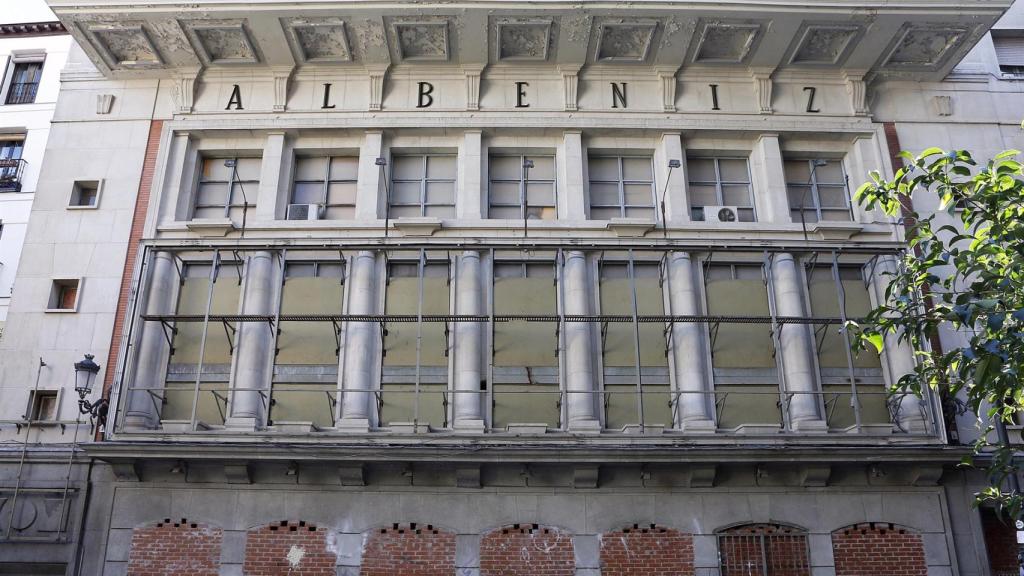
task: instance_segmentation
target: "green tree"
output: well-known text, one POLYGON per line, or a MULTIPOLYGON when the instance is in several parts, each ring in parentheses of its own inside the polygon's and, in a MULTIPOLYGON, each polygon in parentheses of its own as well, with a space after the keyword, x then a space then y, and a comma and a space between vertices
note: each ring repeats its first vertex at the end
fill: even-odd
POLYGON ((876 174, 856 192, 856 200, 868 209, 881 208, 887 215, 901 217, 907 226, 908 248, 902 255, 897 271, 890 274, 885 302, 851 328, 857 347, 872 345, 881 351, 885 335, 894 334, 911 345, 918 355, 917 369, 892 385, 893 391, 911 391, 919 395, 926 386, 966 399, 966 408, 987 418, 979 420, 986 423, 975 446, 975 461, 988 461, 990 486, 977 495, 978 502, 994 502, 1015 518, 1022 512, 1022 499, 1014 473, 1019 469, 1001 424, 1013 422, 1014 415, 1024 408, 1024 386, 1019 375, 1024 367, 1024 171, 1016 158, 1019 151, 1005 151, 981 167, 966 150, 946 151, 931 147, 916 157, 902 152, 907 164, 889 181, 876 174), (938 337, 940 326, 952 328, 964 336, 964 346, 933 351, 928 344, 938 337), (924 215, 912 211, 906 198, 936 195, 939 201, 938 212, 924 215), (957 225, 942 224, 941 213, 951 214, 957 225), (992 440, 994 425, 1000 439, 992 440))

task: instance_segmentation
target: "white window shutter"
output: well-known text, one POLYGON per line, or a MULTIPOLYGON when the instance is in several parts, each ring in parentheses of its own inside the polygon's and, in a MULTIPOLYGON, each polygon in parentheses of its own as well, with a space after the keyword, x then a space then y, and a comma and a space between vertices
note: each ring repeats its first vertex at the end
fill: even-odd
POLYGON ((1024 66, 1024 33, 1019 35, 993 34, 993 40, 998 60, 1000 66, 1024 66))

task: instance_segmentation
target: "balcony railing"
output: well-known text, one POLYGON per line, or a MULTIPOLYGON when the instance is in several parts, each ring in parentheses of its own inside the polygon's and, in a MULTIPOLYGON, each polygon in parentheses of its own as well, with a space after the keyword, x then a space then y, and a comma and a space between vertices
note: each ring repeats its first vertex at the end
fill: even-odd
POLYGON ((0 159, 0 192, 20 192, 22 185, 22 176, 27 162, 22 159, 0 159))
POLYGON ((34 103, 37 94, 39 82, 29 82, 27 83, 12 83, 9 88, 5 102, 9 105, 34 103))

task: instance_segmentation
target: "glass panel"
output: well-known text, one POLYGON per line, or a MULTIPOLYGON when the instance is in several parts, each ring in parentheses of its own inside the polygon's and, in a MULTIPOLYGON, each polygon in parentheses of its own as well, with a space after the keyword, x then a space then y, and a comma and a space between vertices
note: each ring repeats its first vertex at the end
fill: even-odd
POLYGON ((418 217, 422 216, 422 208, 418 205, 406 206, 398 206, 392 205, 389 211, 390 218, 414 217, 418 217))
POLYGON ((746 159, 721 159, 719 162, 719 166, 722 182, 749 182, 750 180, 746 159))
MULTIPOLYGON (((839 296, 830 266, 818 266, 808 271, 809 294, 812 316, 820 318, 840 318, 839 296)), ((849 319, 856 319, 866 315, 871 308, 868 292, 862 280, 858 269, 840 268, 842 285, 845 293, 846 314, 849 319)), ((819 355, 819 363, 822 368, 847 368, 846 351, 848 347, 841 332, 842 326, 837 324, 828 326, 818 335, 819 355)), ((880 368, 879 357, 873 350, 862 351, 856 356, 854 364, 857 368, 880 368)))
POLYGON ((421 183, 417 181, 415 182, 398 182, 394 183, 391 193, 391 201, 392 205, 417 205, 420 203, 421 183))
POLYGON ((647 184, 625 184, 624 187, 625 204, 628 206, 654 206, 653 191, 651 185, 647 184))
POLYGON ((618 184, 610 183, 596 183, 592 182, 590 185, 590 200, 591 206, 620 206, 621 202, 619 196, 619 191, 618 184))
POLYGON ((809 186, 795 185, 788 185, 787 192, 790 207, 795 210, 802 208, 815 208, 813 195, 809 186))
POLYGON ((629 181, 653 181, 652 170, 652 161, 650 157, 626 157, 622 159, 623 175, 623 179, 629 181))
POLYGON ((689 172, 689 180, 692 182, 715 182, 716 178, 714 160, 709 158, 687 158, 687 168, 689 172))
POLYGON ((197 207, 219 206, 223 207, 227 198, 228 185, 216 183, 201 183, 198 188, 196 202, 197 207))
POLYGON ((333 205, 354 205, 356 196, 356 182, 345 182, 343 183, 332 183, 328 185, 327 199, 327 203, 333 205))
POLYGON ((824 221, 850 221, 852 217, 848 209, 822 209, 821 218, 824 221))
POLYGON ((490 201, 492 205, 512 205, 517 206, 520 204, 519 189, 519 182, 492 182, 490 186, 490 201))
POLYGON ((630 218, 639 218, 653 220, 655 212, 653 208, 641 208, 629 207, 624 210, 624 216, 630 218))
POLYGON ((534 167, 529 170, 529 180, 555 180, 555 164, 553 156, 531 156, 528 158, 534 161, 534 167))
POLYGON ((425 216, 446 219, 455 218, 456 213, 454 205, 440 205, 436 206, 427 206, 424 212, 425 216))
POLYGON ((612 218, 622 217, 623 210, 617 206, 613 208, 591 208, 590 213, 590 220, 608 220, 612 218))
POLYGON ((527 194, 528 205, 532 208, 549 206, 553 207, 555 205, 554 190, 554 183, 535 183, 531 181, 528 185, 527 194))
POLYGON ((430 179, 449 179, 453 180, 456 178, 457 166, 457 156, 429 156, 427 160, 427 177, 430 179))
POLYGON ((755 222, 755 213, 753 208, 739 208, 739 221, 746 222, 755 222))
POLYGON ((323 181, 326 175, 326 171, 327 157, 315 157, 297 156, 295 164, 295 174, 294 178, 296 181, 307 180, 316 180, 323 181))
POLYGON ((752 205, 748 185, 738 186, 723 185, 722 188, 723 201, 724 205, 733 206, 744 206, 748 207, 752 205))
POLYGON ((715 187, 710 185, 695 185, 691 184, 689 187, 689 193, 691 206, 695 206, 700 207, 710 205, 717 205, 718 201, 715 187))
POLYGON ((816 167, 815 172, 816 181, 820 184, 845 184, 844 174, 841 160, 829 160, 825 165, 816 167))
POLYGON ((426 204, 431 205, 454 205, 454 183, 450 182, 428 182, 426 186, 426 204))
POLYGON ((328 206, 323 212, 323 218, 327 220, 347 220, 354 219, 355 211, 354 206, 328 206))
POLYGON ((588 157, 588 164, 589 178, 592 182, 596 180, 603 181, 619 181, 619 169, 617 157, 588 157))
POLYGON ((396 156, 392 158, 392 178, 396 180, 403 179, 419 179, 423 177, 423 156, 396 156))
POLYGON ((308 183, 296 182, 294 186, 293 196, 291 204, 317 204, 322 202, 323 190, 323 183, 308 183))
POLYGON ((330 179, 335 181, 340 180, 346 180, 353 181, 357 180, 358 174, 358 157, 354 156, 347 156, 343 157, 332 157, 330 164, 330 179))
POLYGON ((787 182, 797 184, 807 184, 810 179, 810 166, 808 160, 785 160, 784 165, 785 176, 787 182))
POLYGON ((498 207, 492 206, 489 211, 489 218, 494 219, 518 219, 522 217, 521 213, 521 209, 519 206, 511 207, 498 207))
POLYGON ((521 177, 521 160, 519 156, 491 156, 490 161, 489 174, 490 180, 513 180, 518 181, 521 177))
POLYGON ((193 218, 198 219, 225 218, 224 207, 206 207, 204 208, 196 208, 193 215, 193 218))
POLYGON ((206 180, 227 181, 230 177, 232 173, 231 168, 224 166, 224 158, 205 158, 202 162, 201 180, 206 180))
POLYGON ((845 187, 827 186, 823 186, 819 185, 818 190, 819 197, 822 208, 840 208, 845 209, 847 205, 846 201, 847 197, 845 187))
POLYGON ((252 181, 259 182, 262 163, 262 158, 238 158, 236 167, 237 173, 236 179, 244 181, 252 181))

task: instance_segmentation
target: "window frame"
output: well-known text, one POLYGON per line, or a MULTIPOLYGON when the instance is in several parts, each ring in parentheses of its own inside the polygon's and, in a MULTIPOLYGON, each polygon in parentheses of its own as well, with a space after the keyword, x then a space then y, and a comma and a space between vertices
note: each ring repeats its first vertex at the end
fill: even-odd
POLYGON ((52 279, 45 312, 50 313, 74 313, 78 311, 81 300, 82 289, 84 284, 83 279, 79 278, 56 278, 52 279), (71 307, 59 307, 64 299, 64 290, 73 286, 75 293, 74 301, 71 307))
POLYGON ((256 205, 255 199, 251 202, 247 200, 248 194, 244 193, 244 184, 253 184, 258 191, 260 180, 244 180, 235 176, 239 176, 237 168, 238 161, 244 159, 259 159, 262 163, 262 156, 224 156, 212 154, 208 155, 200 154, 198 158, 198 171, 191 209, 191 220, 195 220, 197 211, 202 208, 217 208, 223 206, 219 204, 200 205, 200 190, 204 184, 227 184, 227 195, 223 207, 223 218, 230 219, 231 208, 255 209, 256 205), (204 162, 215 160, 225 161, 230 160, 235 161, 235 166, 231 168, 227 180, 204 180, 203 175, 204 162), (242 202, 238 204, 233 203, 236 183, 242 193, 242 202))
POLYGON ((593 208, 606 209, 619 208, 619 218, 625 218, 628 209, 642 208, 650 208, 655 222, 660 222, 660 217, 657 209, 658 201, 656 189, 656 181, 653 155, 633 154, 621 154, 596 152, 588 155, 587 185, 588 191, 588 219, 595 220, 592 215, 593 208), (645 159, 650 162, 651 172, 651 178, 649 182, 641 180, 626 180, 624 176, 623 163, 625 159, 645 159), (619 205, 595 205, 590 190, 593 183, 604 184, 617 184, 619 205), (590 162, 594 159, 615 159, 618 172, 618 180, 606 180, 593 178, 590 168, 590 162), (639 184, 649 184, 651 192, 651 205, 626 204, 625 191, 626 185, 636 185, 639 184))
MULTIPOLYGON (((45 64, 46 56, 45 52, 33 52, 23 54, 15 53, 11 56, 6 73, 3 78, 2 87, 2 106, 18 105, 35 104, 38 96, 38 92, 42 81, 42 75, 45 64), (37 79, 34 90, 31 96, 31 100, 11 102, 12 90, 15 84, 15 79, 19 66, 29 66, 35 64, 39 64, 37 79)), ((31 84, 29 83, 17 83, 20 84, 31 84)))
MULTIPOLYGON (((698 155, 696 156, 687 156, 687 162, 698 160, 712 160, 715 173, 715 181, 697 180, 692 179, 692 173, 687 166, 686 172, 687 178, 687 191, 692 186, 714 186, 717 205, 722 206, 728 206, 724 199, 723 187, 728 186, 747 186, 750 206, 736 206, 742 210, 751 209, 752 217, 751 222, 758 222, 758 217, 752 177, 750 169, 750 161, 749 156, 711 155, 698 155), (747 178, 745 182, 723 180, 720 164, 721 160, 742 160, 746 168, 747 178)), ((688 193, 687 201, 689 205, 690 216, 693 221, 707 222, 706 216, 703 212, 704 206, 700 206, 701 216, 698 220, 695 215, 695 211, 698 207, 693 204, 693 197, 688 193)))
POLYGON ((103 187, 103 179, 97 179, 95 180, 75 180, 73 184, 71 193, 66 208, 70 210, 94 210, 99 208, 100 200, 103 187), (95 198, 93 203, 89 204, 74 203, 80 201, 82 197, 81 194, 83 184, 95 184, 95 198))
MULTIPOLYGON (((447 152, 435 153, 431 152, 417 153, 394 153, 391 158, 391 170, 389 176, 392 193, 388 195, 386 208, 388 217, 391 218, 392 208, 396 206, 401 207, 419 206, 419 217, 426 217, 427 207, 451 207, 454 213, 458 202, 457 194, 458 174, 458 154, 454 152, 447 152), (429 158, 446 157, 454 158, 456 162, 456 172, 452 178, 431 178, 428 174, 429 158), (422 176, 416 179, 404 178, 396 178, 394 166, 396 158, 420 158, 421 162, 422 176), (452 204, 439 204, 427 203, 427 190, 429 183, 452 183, 452 204), (417 204, 405 203, 395 205, 393 190, 401 183, 419 183, 419 198, 417 204)), ((408 216, 399 216, 403 218, 408 216)))
POLYGON ((357 154, 314 154, 310 155, 304 154, 295 154, 294 161, 296 167, 292 181, 288 205, 303 204, 295 201, 296 184, 309 184, 322 183, 320 201, 316 203, 318 207, 318 219, 322 219, 327 214, 328 208, 335 207, 342 208, 351 206, 353 213, 353 220, 356 206, 356 200, 354 196, 351 204, 329 204, 329 191, 331 184, 358 184, 359 159, 357 154), (302 159, 326 158, 324 178, 319 180, 300 180, 297 176, 297 164, 302 159), (355 158, 357 171, 356 179, 332 179, 331 174, 332 161, 337 158, 355 158))
MULTIPOLYGON (((509 219, 492 217, 492 208, 519 208, 519 214, 518 219, 528 219, 527 190, 527 183, 550 184, 552 189, 552 202, 550 207, 555 210, 555 218, 557 221, 558 199, 557 177, 549 178, 526 178, 525 161, 543 158, 550 158, 552 162, 553 175, 557 175, 557 158, 555 154, 539 154, 493 153, 488 155, 488 219, 509 219), (515 180, 504 178, 495 178, 491 169, 491 161, 496 158, 519 158, 519 178, 515 180), (493 183, 517 183, 519 200, 518 204, 495 204, 492 189, 493 183)), ((540 207, 548 207, 548 205, 540 205, 540 207)), ((534 220, 543 220, 543 218, 537 218, 534 220)))
MULTIPOLYGON (((817 172, 814 162, 821 159, 807 158, 802 156, 790 157, 783 156, 784 174, 787 192, 787 205, 789 201, 789 190, 791 186, 802 188, 809 187, 809 196, 814 203, 813 209, 817 219, 814 223, 827 222, 854 222, 853 207, 849 191, 849 179, 843 161, 839 159, 824 159, 838 164, 843 176, 843 181, 842 185, 834 184, 828 184, 818 185, 817 172), (821 208, 819 186, 827 188, 842 188, 845 207, 845 213, 849 218, 845 220, 822 220, 822 212, 837 213, 844 209, 836 208, 821 208), (785 163, 790 162, 796 162, 803 161, 807 163, 810 170, 808 182, 791 182, 785 174, 785 163)), ((795 210, 804 213, 813 208, 804 203, 803 207, 799 208, 789 205, 791 219, 795 210)))

